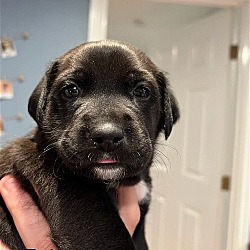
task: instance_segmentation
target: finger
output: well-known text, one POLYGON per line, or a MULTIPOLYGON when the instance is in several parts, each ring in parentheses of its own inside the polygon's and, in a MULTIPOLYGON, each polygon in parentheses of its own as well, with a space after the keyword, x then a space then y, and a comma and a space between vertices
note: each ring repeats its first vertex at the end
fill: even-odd
POLYGON ((118 207, 120 216, 124 223, 131 236, 132 236, 134 232, 136 227, 140 220, 140 209, 139 207, 137 195, 134 187, 132 186, 128 186, 130 187, 120 187, 118 190, 118 207))
POLYGON ((0 250, 10 250, 10 248, 8 248, 0 239, 0 250))
POLYGON ((28 194, 23 190, 18 182, 12 176, 6 176, 1 179, 0 184, 0 191, 3 198, 8 209, 12 216, 17 229, 22 240, 26 248, 36 249, 43 250, 52 249, 56 249, 50 238, 50 229, 42 213, 38 209, 36 205, 28 194))

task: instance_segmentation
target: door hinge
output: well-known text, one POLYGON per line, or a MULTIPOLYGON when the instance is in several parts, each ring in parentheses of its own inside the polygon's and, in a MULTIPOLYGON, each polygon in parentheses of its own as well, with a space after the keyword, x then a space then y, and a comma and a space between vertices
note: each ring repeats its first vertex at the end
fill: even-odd
POLYGON ((230 48, 230 59, 233 60, 237 60, 238 58, 239 49, 238 45, 231 45, 230 48))
POLYGON ((229 191, 230 190, 231 182, 231 177, 226 175, 224 176, 222 176, 221 181, 221 190, 225 191, 229 191))

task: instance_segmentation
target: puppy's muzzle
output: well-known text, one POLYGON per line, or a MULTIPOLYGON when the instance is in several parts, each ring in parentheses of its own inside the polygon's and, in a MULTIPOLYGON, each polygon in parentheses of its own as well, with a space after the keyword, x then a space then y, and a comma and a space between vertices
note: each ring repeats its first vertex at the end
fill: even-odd
POLYGON ((91 130, 91 139, 93 142, 95 147, 100 150, 108 153, 114 151, 119 147, 120 147, 124 140, 124 134, 122 128, 117 125, 116 124, 107 122, 108 123, 100 124, 91 130))

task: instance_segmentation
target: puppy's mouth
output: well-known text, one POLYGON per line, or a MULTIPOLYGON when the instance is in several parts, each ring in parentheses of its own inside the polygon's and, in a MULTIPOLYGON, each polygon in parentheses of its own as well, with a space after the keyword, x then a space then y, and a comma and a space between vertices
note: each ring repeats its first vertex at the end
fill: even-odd
POLYGON ((97 161, 97 163, 91 170, 95 178, 102 180, 113 181, 122 179, 125 175, 125 169, 122 167, 121 166, 118 161, 111 158, 105 159, 105 158, 97 161))
POLYGON ((88 163, 86 163, 85 168, 81 168, 81 162, 79 158, 75 155, 73 155, 67 156, 67 152, 63 151, 62 154, 65 162, 68 162, 69 166, 73 167, 73 170, 76 174, 78 171, 78 173, 97 179, 105 181, 116 181, 122 179, 126 176, 126 170, 125 168, 119 160, 115 159, 117 157, 113 157, 105 155, 102 157, 98 158, 92 157, 88 157, 88 163))
POLYGON ((101 159, 97 161, 97 163, 102 165, 107 164, 117 164, 118 162, 118 161, 111 158, 109 159, 104 159, 106 158, 102 159, 101 159))

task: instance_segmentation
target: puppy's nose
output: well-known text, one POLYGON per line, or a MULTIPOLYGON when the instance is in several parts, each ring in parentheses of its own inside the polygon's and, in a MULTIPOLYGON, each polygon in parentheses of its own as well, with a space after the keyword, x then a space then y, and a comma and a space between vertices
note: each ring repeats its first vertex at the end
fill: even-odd
POLYGON ((91 138, 94 143, 95 147, 103 151, 108 152, 115 151, 117 148, 122 142, 124 137, 122 129, 115 125, 111 123, 105 123, 101 125, 92 130, 91 134, 91 138))

